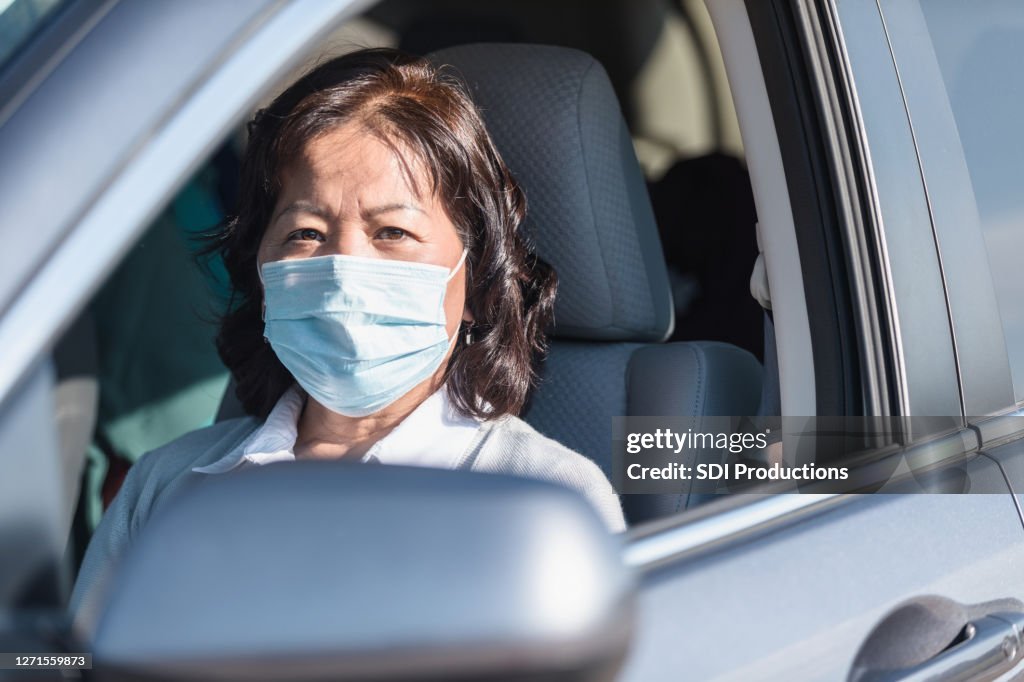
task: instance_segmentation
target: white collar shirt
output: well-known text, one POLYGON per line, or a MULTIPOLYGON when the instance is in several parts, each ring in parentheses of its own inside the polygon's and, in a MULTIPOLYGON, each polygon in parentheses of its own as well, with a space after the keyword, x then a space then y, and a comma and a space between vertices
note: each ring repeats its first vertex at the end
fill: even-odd
MULTIPOLYGON (((442 389, 432 394, 389 433, 374 444, 360 460, 366 462, 453 469, 459 465, 480 427, 478 420, 459 414, 451 403, 446 390, 442 389)), ((288 389, 278 401, 263 424, 259 427, 237 448, 211 464, 193 468, 194 473, 219 474, 241 468, 281 461, 295 461, 294 449, 298 435, 298 424, 306 399, 305 393, 296 385, 288 389)))

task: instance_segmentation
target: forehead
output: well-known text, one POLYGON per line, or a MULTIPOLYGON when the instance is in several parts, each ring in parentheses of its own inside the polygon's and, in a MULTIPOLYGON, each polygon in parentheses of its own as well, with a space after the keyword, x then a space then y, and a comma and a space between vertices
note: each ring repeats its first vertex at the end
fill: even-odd
POLYGON ((313 184, 318 190, 371 191, 383 191, 403 194, 423 199, 431 196, 436 185, 430 169, 421 156, 402 141, 375 131, 363 124, 351 122, 323 133, 305 143, 299 151, 282 169, 282 185, 286 192, 313 184))

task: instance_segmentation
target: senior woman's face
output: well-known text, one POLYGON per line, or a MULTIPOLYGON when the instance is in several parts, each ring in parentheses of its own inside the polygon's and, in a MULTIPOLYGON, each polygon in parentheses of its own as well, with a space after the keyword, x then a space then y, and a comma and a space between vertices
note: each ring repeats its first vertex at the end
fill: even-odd
MULTIPOLYGON (((411 154, 406 158, 420 192, 410 185, 394 150, 357 124, 347 124, 308 143, 301 155, 283 170, 281 192, 259 247, 258 260, 260 266, 267 262, 336 254, 424 263, 454 268, 462 255, 463 245, 439 198, 428 194, 430 183, 425 169, 411 154)), ((471 319, 465 309, 465 268, 461 268, 449 282, 445 299, 446 326, 449 338, 455 333, 462 318, 471 319)))

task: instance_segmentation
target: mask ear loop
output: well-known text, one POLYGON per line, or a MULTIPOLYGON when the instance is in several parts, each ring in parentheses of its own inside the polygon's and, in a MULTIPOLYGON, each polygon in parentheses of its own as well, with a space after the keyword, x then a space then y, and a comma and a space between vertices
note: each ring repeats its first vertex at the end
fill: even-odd
POLYGON ((468 249, 464 249, 460 258, 456 265, 452 269, 449 275, 446 279, 446 283, 451 281, 462 267, 467 257, 468 249))
MULTIPOLYGON (((452 269, 449 275, 446 279, 446 283, 451 281, 462 267, 467 257, 468 249, 464 248, 461 256, 458 262, 452 269)), ((459 335, 459 329, 456 329, 455 333, 450 337, 448 345, 449 349, 454 345, 459 335)))

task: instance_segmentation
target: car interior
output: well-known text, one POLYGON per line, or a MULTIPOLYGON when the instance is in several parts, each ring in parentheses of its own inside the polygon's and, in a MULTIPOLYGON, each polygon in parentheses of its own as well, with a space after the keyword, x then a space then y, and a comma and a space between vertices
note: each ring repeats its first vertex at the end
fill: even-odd
MULTIPOLYGON (((426 56, 465 80, 504 158, 527 194, 528 212, 523 228, 537 251, 560 274, 555 323, 540 385, 522 416, 538 430, 592 459, 612 475, 611 416, 688 416, 696 428, 703 416, 778 414, 778 382, 769 317, 750 291, 767 301, 763 267, 758 271, 757 219, 738 126, 715 37, 703 2, 656 0, 472 3, 467 0, 385 0, 343 26, 312 54, 311 60, 361 47, 392 46, 426 56)), ((186 432, 241 414, 213 343, 219 313, 230 301, 224 267, 203 252, 209 236, 233 209, 244 126, 201 166, 121 263, 57 347, 54 356, 60 382, 57 407, 69 500, 70 563, 78 565, 92 532, 134 460, 186 432)), ((676 494, 622 496, 631 526, 698 506, 705 497, 682 487, 676 494)))

